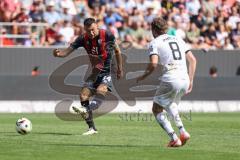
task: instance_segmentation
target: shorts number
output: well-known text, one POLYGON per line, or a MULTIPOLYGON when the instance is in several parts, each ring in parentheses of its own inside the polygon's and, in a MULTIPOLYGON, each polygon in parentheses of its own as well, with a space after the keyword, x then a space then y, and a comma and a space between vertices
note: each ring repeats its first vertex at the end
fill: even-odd
POLYGON ((101 80, 105 83, 107 83, 111 82, 111 76, 104 76, 103 80, 101 80))
POLYGON ((172 51, 174 61, 175 60, 181 60, 182 59, 181 52, 180 52, 178 44, 175 42, 169 42, 169 45, 172 51))

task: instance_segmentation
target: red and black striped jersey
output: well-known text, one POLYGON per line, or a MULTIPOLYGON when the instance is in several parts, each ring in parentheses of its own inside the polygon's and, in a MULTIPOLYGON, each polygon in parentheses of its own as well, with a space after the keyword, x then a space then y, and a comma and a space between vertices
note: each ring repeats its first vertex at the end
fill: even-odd
POLYGON ((70 45, 71 48, 76 49, 80 47, 84 47, 89 56, 90 61, 92 65, 92 67, 100 69, 102 73, 110 72, 110 67, 111 63, 112 55, 114 51, 115 39, 114 35, 109 31, 103 30, 101 29, 98 36, 93 39, 90 39, 87 34, 80 35, 80 36, 76 38, 76 40, 72 43, 70 45))

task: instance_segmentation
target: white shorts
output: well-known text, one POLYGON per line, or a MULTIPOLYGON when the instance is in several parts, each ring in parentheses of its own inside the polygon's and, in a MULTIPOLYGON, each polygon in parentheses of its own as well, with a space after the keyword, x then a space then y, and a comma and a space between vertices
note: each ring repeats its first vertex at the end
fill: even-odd
POLYGON ((155 103, 163 107, 164 108, 169 107, 173 102, 177 104, 179 104, 180 101, 182 96, 185 94, 189 86, 189 80, 187 79, 176 79, 175 81, 169 82, 160 82, 160 85, 156 92, 156 93, 153 100, 154 102, 155 103))

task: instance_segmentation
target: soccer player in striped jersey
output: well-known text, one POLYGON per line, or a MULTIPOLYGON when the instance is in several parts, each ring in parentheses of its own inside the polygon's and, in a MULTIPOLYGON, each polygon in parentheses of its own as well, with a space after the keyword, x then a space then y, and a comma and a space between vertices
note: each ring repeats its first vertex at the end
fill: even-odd
POLYGON ((63 50, 55 49, 53 52, 54 56, 59 57, 66 57, 75 50, 80 47, 84 47, 89 57, 90 62, 92 66, 92 73, 87 79, 86 85, 81 89, 80 96, 81 106, 72 106, 72 109, 83 117, 88 125, 89 128, 87 132, 83 133, 83 135, 91 135, 97 133, 97 130, 94 124, 92 111, 98 108, 102 103, 108 91, 111 91, 111 79, 110 70, 113 53, 115 53, 116 57, 117 67, 117 79, 119 79, 123 76, 122 61, 121 52, 117 44, 116 44, 114 35, 109 31, 98 28, 97 24, 95 19, 91 18, 87 18, 84 22, 84 27, 85 33, 77 37, 75 41, 71 43, 69 47, 63 50), (90 103, 89 100, 93 95, 93 99, 90 103))

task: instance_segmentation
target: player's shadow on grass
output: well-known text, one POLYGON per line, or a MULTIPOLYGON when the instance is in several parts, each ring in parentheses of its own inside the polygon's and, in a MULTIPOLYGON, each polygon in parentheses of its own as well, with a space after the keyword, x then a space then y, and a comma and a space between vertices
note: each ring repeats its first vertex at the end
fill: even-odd
POLYGON ((136 148, 143 147, 141 148, 152 147, 159 147, 159 145, 123 145, 125 144, 121 145, 107 144, 49 144, 52 145, 59 145, 73 147, 102 147, 113 148, 111 147, 118 148, 136 148))
POLYGON ((13 133, 17 133, 13 131, 12 132, 6 131, 8 132, 2 131, 0 131, 0 134, 4 134, 13 133))
MULTIPOLYGON (((51 135, 62 136, 60 135, 65 136, 69 136, 74 134, 63 133, 51 132, 33 132, 29 134, 35 134, 39 135, 37 134, 42 135, 51 135)), ((0 132, 0 134, 6 134, 6 136, 21 136, 21 135, 15 132, 0 132)))
POLYGON ((52 132, 36 132, 32 133, 35 134, 48 135, 58 135, 56 136, 63 135, 67 135, 65 136, 74 135, 72 134, 66 133, 52 132))
POLYGON ((17 134, 19 133, 12 131, 14 132, 11 132, 7 131, 9 132, 0 131, 0 135, 4 134, 4 136, 19 136, 21 134, 17 134))

